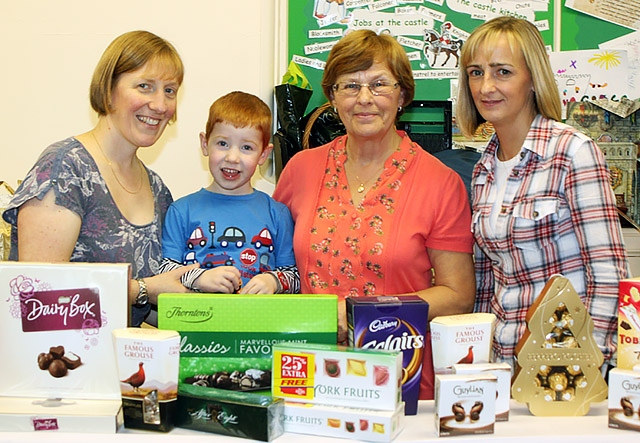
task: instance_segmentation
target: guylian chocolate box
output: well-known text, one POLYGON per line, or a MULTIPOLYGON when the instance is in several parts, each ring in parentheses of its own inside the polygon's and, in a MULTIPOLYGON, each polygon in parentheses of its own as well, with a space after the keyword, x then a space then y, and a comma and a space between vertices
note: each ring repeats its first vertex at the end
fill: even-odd
POLYGON ((337 343, 337 295, 280 294, 276 295, 210 294, 160 294, 158 301, 158 328, 179 331, 181 337, 179 378, 181 382, 216 388, 239 391, 269 390, 271 386, 272 345, 283 342, 337 343))
POLYGON ((423 358, 425 350, 428 322, 428 316, 429 304, 418 296, 377 296, 373 297, 350 297, 346 298, 349 345, 366 349, 385 349, 403 352, 402 398, 405 404, 405 415, 413 415, 417 413, 420 383, 423 367, 423 358))
POLYGON ((378 410, 395 410, 401 402, 402 353, 398 351, 363 349, 334 345, 286 343, 280 343, 273 346, 273 380, 272 395, 291 401, 378 410))

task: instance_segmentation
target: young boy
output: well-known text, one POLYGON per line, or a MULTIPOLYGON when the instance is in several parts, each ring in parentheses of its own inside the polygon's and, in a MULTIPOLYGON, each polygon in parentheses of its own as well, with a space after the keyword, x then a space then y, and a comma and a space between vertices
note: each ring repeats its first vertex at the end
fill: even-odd
POLYGON ((211 105, 205 132, 200 133, 200 144, 203 155, 207 158, 213 181, 209 186, 175 201, 168 209, 163 229, 163 260, 160 268, 162 273, 198 261, 200 268, 186 273, 181 281, 185 286, 198 292, 264 294, 299 292, 299 278, 293 251, 293 221, 288 208, 261 191, 252 189, 251 180, 257 167, 265 162, 274 146, 269 143, 271 132, 271 112, 268 106, 255 95, 235 91, 220 98, 211 105))

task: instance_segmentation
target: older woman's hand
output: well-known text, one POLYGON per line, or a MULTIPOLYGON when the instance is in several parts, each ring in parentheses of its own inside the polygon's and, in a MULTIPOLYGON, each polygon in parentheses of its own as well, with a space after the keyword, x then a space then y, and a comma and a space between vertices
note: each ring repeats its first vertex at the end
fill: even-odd
MULTIPOLYGON (((181 279, 182 275, 191 270, 199 268, 199 263, 188 265, 163 273, 149 277, 143 277, 146 284, 150 302, 157 305, 158 293, 188 293, 193 291, 187 288, 182 284, 181 279)), ((134 302, 138 292, 137 282, 133 282, 137 284, 133 293, 133 297, 131 297, 132 292, 130 289, 130 300, 134 302)))

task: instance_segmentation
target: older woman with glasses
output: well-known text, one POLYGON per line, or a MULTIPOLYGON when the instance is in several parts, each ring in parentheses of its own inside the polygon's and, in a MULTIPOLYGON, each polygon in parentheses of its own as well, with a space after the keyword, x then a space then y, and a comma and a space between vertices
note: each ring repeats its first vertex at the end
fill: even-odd
MULTIPOLYGON (((470 231, 470 211, 466 190, 460 177, 396 128, 397 116, 413 99, 415 86, 409 61, 404 50, 393 37, 359 29, 348 34, 335 45, 328 57, 322 82, 324 92, 345 125, 346 134, 321 147, 300 152, 288 162, 277 183, 274 198, 289 206, 295 222, 294 248, 301 279, 301 293, 326 293, 339 295, 339 341, 346 341, 345 297, 384 295, 417 294, 429 303, 429 317, 469 312, 473 309, 475 285, 472 257, 473 240, 470 231)), ((433 391, 430 377, 424 377, 421 398, 431 398, 433 391)), ((427 369, 431 367, 430 347, 425 354, 427 369)))

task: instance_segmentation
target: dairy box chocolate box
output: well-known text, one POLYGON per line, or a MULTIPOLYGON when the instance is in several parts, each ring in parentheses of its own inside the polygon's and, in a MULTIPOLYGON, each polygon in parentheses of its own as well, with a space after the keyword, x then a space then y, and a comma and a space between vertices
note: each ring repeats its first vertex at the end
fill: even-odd
POLYGON ((125 427, 139 429, 167 432, 173 428, 177 396, 180 347, 180 335, 175 331, 146 328, 126 328, 113 330, 113 339, 118 368, 118 376, 122 398, 124 422, 125 427))
POLYGON ((350 408, 318 404, 299 403, 290 401, 285 401, 285 413, 284 430, 288 433, 295 433, 360 440, 371 442, 391 442, 401 431, 403 426, 404 408, 401 403, 394 411, 383 411, 359 408, 350 408))
POLYGON ((263 441, 272 441, 284 433, 284 400, 257 393, 224 390, 215 388, 211 389, 199 386, 180 384, 178 390, 178 396, 176 426, 194 430, 263 441))
POLYGON ((608 428, 625 429, 636 431, 640 431, 640 372, 629 370, 614 368, 609 372, 608 387, 608 428))
POLYGON ((290 401, 381 410, 395 410, 401 402, 402 353, 398 351, 362 349, 336 345, 281 343, 273 346, 273 371, 272 394, 290 401))
POLYGON ((640 278, 631 278, 629 279, 624 279, 619 282, 618 335, 618 360, 617 367, 621 369, 632 369, 635 365, 640 364, 640 278))
POLYGON ((511 367, 508 363, 500 362, 494 363, 459 364, 453 365, 453 372, 456 374, 477 374, 488 373, 496 376, 496 421, 508 421, 509 417, 511 393, 511 367))
POLYGON ((430 323, 433 357, 434 370, 436 374, 449 374, 453 372, 452 365, 457 364, 486 363, 490 362, 495 320, 495 315, 491 313, 470 313, 464 314, 435 317, 430 323))
POLYGON ((114 329, 126 327, 128 318, 127 297, 130 270, 128 264, 0 262, 0 287, 5 295, 0 302, 0 351, 7 362, 0 381, 0 404, 6 404, 5 398, 11 397, 16 404, 12 411, 0 410, 0 414, 21 411, 24 421, 12 415, 12 420, 1 421, 9 426, 19 423, 26 423, 20 429, 31 431, 48 428, 71 432, 89 428, 100 421, 108 423, 103 427, 95 425, 95 432, 114 432, 119 420, 121 402, 117 370, 111 334, 114 329), (88 409, 81 405, 103 401, 100 408, 88 409))
MULTIPOLYGON (((405 404, 405 415, 417 415, 420 384, 423 368, 424 347, 428 347, 427 352, 431 352, 430 343, 426 342, 429 306, 427 302, 417 296, 392 296, 350 297, 346 298, 348 332, 348 342, 350 346, 367 349, 385 349, 403 352, 402 399, 405 404)), ((429 367, 432 376, 433 368, 429 367)))
POLYGON ((160 294, 158 301, 158 328, 177 331, 181 334, 179 377, 180 382, 213 388, 242 391, 271 390, 272 346, 280 342, 311 343, 337 343, 337 295, 280 294, 276 295, 210 294, 160 294))
POLYGON ((495 375, 483 373, 481 374, 436 374, 435 379, 435 417, 436 435, 441 436, 456 436, 470 434, 493 434, 495 422, 496 390, 497 379, 495 375))

